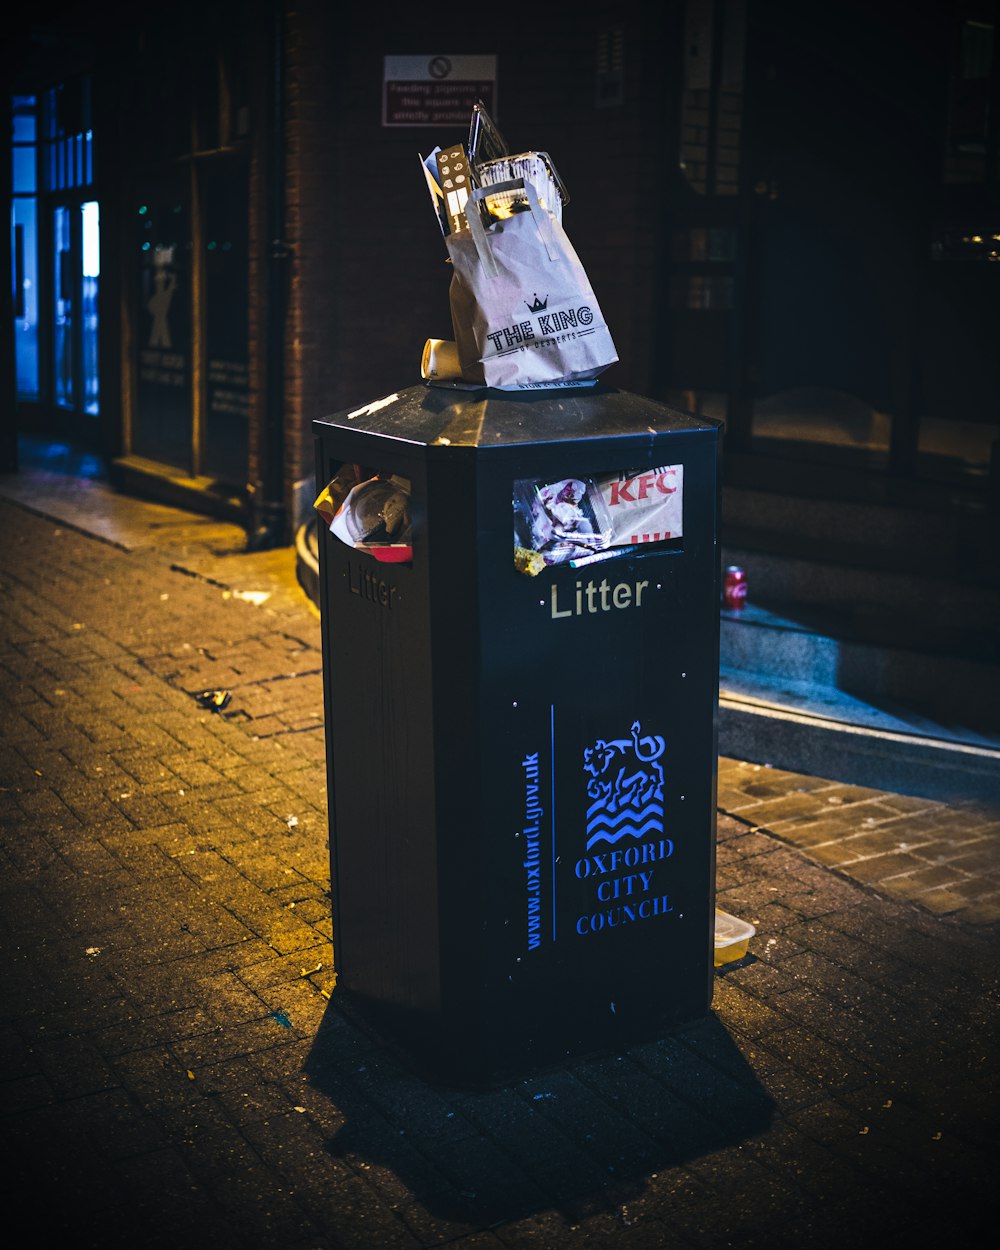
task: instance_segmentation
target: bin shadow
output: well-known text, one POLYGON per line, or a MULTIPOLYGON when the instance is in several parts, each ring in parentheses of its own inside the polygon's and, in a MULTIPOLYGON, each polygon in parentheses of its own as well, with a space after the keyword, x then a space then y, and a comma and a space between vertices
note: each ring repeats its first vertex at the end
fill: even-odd
POLYGON ((350 1009, 330 1003, 304 1069, 312 1087, 342 1124, 325 1145, 332 1156, 360 1170, 419 1235, 452 1236, 554 1209, 570 1222, 641 1202, 650 1180, 662 1172, 765 1132, 773 1117, 774 1104, 715 1013, 651 1041, 575 1060, 502 1085, 470 1090, 427 1080, 350 1009))

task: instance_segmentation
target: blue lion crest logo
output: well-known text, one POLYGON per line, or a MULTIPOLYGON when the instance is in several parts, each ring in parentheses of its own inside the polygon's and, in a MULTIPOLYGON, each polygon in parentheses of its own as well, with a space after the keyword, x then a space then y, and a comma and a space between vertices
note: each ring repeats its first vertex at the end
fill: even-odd
POLYGON ((640 838, 653 831, 663 832, 663 807, 664 773, 660 759, 666 747, 662 736, 642 736, 639 720, 632 723, 630 738, 600 739, 584 750, 584 770, 591 775, 587 785, 587 793, 593 801, 587 809, 587 849, 600 840, 612 844, 627 836, 640 838))

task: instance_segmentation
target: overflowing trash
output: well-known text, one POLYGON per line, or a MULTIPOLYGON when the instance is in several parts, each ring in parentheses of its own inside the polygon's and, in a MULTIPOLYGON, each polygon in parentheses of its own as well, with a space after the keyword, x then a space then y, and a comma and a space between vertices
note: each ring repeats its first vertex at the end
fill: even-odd
POLYGON ((314 508, 329 530, 346 545, 366 552, 381 562, 408 562, 412 560, 412 529, 409 506, 411 482, 399 475, 374 473, 365 477, 366 471, 357 465, 344 465, 315 501, 314 508))
POLYGON ((545 482, 525 478, 514 483, 513 498, 515 567, 532 577, 548 566, 569 563, 575 567, 598 560, 629 554, 645 546, 680 539, 683 534, 683 465, 669 465, 638 472, 629 471, 583 478, 573 477, 545 482))
POLYGON ((590 386, 619 358, 591 284, 561 222, 569 196, 549 154, 533 150, 513 155, 481 102, 473 108, 468 141, 434 149, 421 163, 452 270, 449 297, 454 340, 428 339, 422 355, 421 376, 431 385, 519 390, 590 386))

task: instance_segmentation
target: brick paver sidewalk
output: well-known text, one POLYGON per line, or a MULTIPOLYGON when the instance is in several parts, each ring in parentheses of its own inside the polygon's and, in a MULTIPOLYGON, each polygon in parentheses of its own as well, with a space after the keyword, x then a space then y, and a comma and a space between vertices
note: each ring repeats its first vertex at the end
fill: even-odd
POLYGON ((972 924, 995 925, 1000 921, 1000 800, 992 807, 973 800, 949 803, 784 772, 737 760, 720 760, 719 809, 802 850, 810 858, 835 870, 840 875, 868 885, 889 896, 912 901, 934 914, 959 918, 972 924))
POLYGON ((673 1035, 480 1094, 434 1087, 409 1073, 381 1043, 339 1012, 333 981, 317 620, 305 603, 237 597, 222 574, 193 576, 160 550, 122 550, 0 500, 0 828, 0 955, 3 961, 3 1183, 8 1225, 39 1245, 204 1247, 559 1247, 872 1246, 921 1234, 969 1241, 991 1209, 996 1158, 995 929, 985 909, 966 916, 964 894, 953 905, 870 887, 921 868, 901 860, 846 872, 881 855, 909 855, 930 823, 988 847, 995 814, 939 811, 890 829, 898 844, 856 841, 851 858, 820 850, 910 817, 908 803, 723 761, 720 787, 719 904, 758 925, 749 959, 718 976, 712 1016, 673 1035), (210 688, 231 693, 223 711, 204 709, 195 696, 210 688))

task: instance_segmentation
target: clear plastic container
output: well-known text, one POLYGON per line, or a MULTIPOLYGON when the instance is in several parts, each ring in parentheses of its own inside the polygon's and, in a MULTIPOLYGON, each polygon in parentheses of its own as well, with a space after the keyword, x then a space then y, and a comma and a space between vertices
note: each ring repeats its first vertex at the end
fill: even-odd
POLYGON ((755 926, 717 908, 715 914, 714 963, 717 967, 740 960, 746 956, 750 939, 756 934, 755 926))

